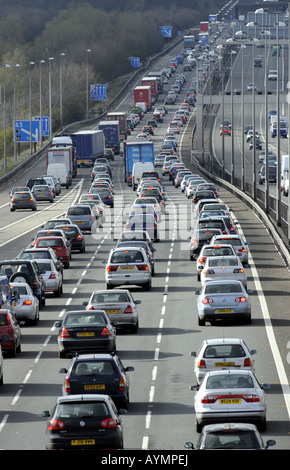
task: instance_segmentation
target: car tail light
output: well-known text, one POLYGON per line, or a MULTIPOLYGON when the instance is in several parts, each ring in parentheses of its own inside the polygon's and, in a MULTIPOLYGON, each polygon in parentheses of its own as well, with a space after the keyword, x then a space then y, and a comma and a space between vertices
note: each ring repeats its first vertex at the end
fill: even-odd
POLYGON ((250 394, 245 394, 247 395, 243 395, 242 397, 247 403, 251 403, 258 402, 260 401, 260 397, 258 395, 250 394))
POLYGON ((131 305, 128 305, 124 311, 123 313, 126 314, 133 314, 134 312, 134 311, 131 305))
POLYGON ((49 279, 56 279, 56 274, 55 273, 51 273, 49 277, 49 279))
POLYGON ((100 335, 100 336, 105 337, 111 336, 110 335, 110 331, 105 327, 104 327, 100 335))
POLYGON ((38 287, 38 283, 37 279, 34 279, 33 282, 33 289, 37 289, 38 287))
POLYGON ((64 389, 66 393, 70 393, 71 391, 69 376, 66 376, 64 385, 64 389))
POLYGON ((66 328, 64 328, 61 332, 60 337, 62 338, 66 338, 70 337, 70 334, 66 328))
POLYGON ((203 301, 202 302, 203 304, 214 303, 213 299, 211 298, 205 298, 201 300, 203 301))
POLYGON ((77 234, 76 241, 80 241, 84 238, 79 234, 78 236, 77 234))
POLYGON ((107 428, 116 428, 117 426, 117 424, 114 418, 109 418, 102 420, 100 424, 101 424, 102 427, 107 428))
POLYGON ((200 257, 198 260, 199 263, 204 263, 206 261, 206 257, 200 257))
POLYGON ((206 274, 215 274, 215 271, 213 269, 209 269, 207 270, 203 270, 203 273, 206 274))
POLYGON ((206 362, 202 359, 197 362, 197 367, 200 368, 206 368, 206 362))
POLYGON ((59 420, 51 419, 48 426, 48 430, 54 431, 55 430, 62 430, 64 428, 64 424, 63 422, 59 420))
POLYGON ((243 248, 238 250, 238 251, 242 253, 245 253, 246 250, 243 248))
POLYGON ((216 399, 217 401, 218 395, 207 395, 205 396, 201 399, 201 403, 207 403, 205 404, 215 403, 216 399))
POLYGON ((233 270, 233 274, 234 272, 235 274, 238 273, 244 273, 244 269, 240 268, 237 268, 233 270))
POLYGON ((141 271, 147 271, 149 270, 149 266, 146 264, 144 265, 136 265, 137 269, 141 271))
POLYGON ((191 241, 191 245, 194 246, 198 246, 198 241, 194 239, 194 240, 191 241))
POLYGON ((95 310, 94 306, 92 306, 88 309, 91 310, 95 310))
POLYGON ((107 272, 112 272, 117 271, 117 270, 119 266, 117 265, 111 265, 107 267, 107 272))
POLYGON ((119 382, 119 391, 125 391, 125 380, 123 374, 121 374, 119 382))
POLYGON ((222 233, 226 235, 228 233, 226 229, 222 229, 222 233))
POLYGON ((244 303, 248 301, 247 300, 246 297, 242 296, 243 297, 237 297, 235 300, 235 302, 239 303, 238 302, 244 303))
POLYGON ((27 305, 31 305, 32 303, 32 301, 31 300, 30 300, 23 301, 23 305, 22 303, 23 306, 27 305))
POLYGON ((95 217, 94 216, 90 216, 89 219, 91 221, 95 220, 95 217))
POLYGON ((244 361, 244 367, 250 367, 252 366, 252 362, 251 358, 246 358, 244 361))

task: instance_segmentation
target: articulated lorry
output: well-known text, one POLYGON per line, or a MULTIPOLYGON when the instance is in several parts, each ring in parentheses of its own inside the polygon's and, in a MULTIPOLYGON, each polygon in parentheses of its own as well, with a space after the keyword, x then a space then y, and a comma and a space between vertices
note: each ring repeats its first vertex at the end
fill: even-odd
POLYGON ((94 165, 95 160, 99 157, 103 157, 105 153, 105 139, 104 134, 102 130, 83 130, 70 135, 76 147, 77 151, 77 167, 90 167, 94 165))
POLYGON ((104 120, 99 122, 98 129, 102 131, 103 131, 105 140, 105 147, 113 150, 114 154, 119 154, 120 152, 120 130, 119 121, 117 120, 104 120))

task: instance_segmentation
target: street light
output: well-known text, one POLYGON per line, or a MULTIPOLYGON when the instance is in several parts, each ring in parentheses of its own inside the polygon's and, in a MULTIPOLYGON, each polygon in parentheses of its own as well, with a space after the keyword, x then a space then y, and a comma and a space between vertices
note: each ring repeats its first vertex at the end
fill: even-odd
POLYGON ((4 64, 3 67, 4 71, 3 78, 4 78, 3 83, 3 93, 4 119, 4 173, 6 173, 7 169, 7 164, 6 145, 6 72, 5 74, 6 68, 8 68, 11 66, 8 64, 4 64))
POLYGON ((51 86, 51 61, 55 60, 54 59, 54 57, 49 57, 49 63, 48 61, 49 68, 48 72, 49 78, 49 137, 51 140, 52 136, 52 105, 51 86))
POLYGON ((35 62, 31 61, 29 63, 30 68, 29 66, 29 109, 30 127, 30 156, 32 153, 32 114, 31 97, 31 66, 35 65, 35 62))
POLYGON ((40 145, 40 149, 42 145, 42 69, 41 65, 46 62, 44 60, 40 60, 39 63, 39 73, 40 71, 39 79, 39 83, 40 101, 40 124, 39 122, 40 135, 39 139, 40 145))
POLYGON ((241 155, 242 153, 241 164, 241 186, 243 193, 245 190, 245 154, 244 133, 244 126, 245 128, 244 121, 244 49, 247 47, 243 44, 241 44, 240 47, 242 50, 242 83, 241 88, 242 86, 242 116, 241 123, 242 121, 241 128, 241 138, 242 148, 241 155))
POLYGON ((86 117, 88 120, 89 104, 89 99, 88 82, 88 58, 89 54, 91 51, 91 49, 87 49, 86 52, 86 117))
POLYGON ((17 162, 17 153, 16 136, 16 68, 21 66, 18 63, 14 65, 14 161, 17 162))
POLYGON ((64 57, 65 55, 65 53, 60 53, 60 68, 59 66, 60 74, 60 126, 62 130, 63 124, 63 112, 62 95, 62 62, 61 57, 64 57))

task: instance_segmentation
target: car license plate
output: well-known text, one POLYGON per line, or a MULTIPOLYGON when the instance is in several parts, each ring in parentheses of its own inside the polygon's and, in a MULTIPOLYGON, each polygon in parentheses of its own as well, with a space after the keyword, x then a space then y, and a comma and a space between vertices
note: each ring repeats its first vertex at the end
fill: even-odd
POLYGON ((95 444, 95 440, 93 439, 73 439, 75 440, 71 440, 71 444, 72 446, 83 445, 93 445, 95 444))
POLYGON ((219 402, 221 404, 241 404, 241 399, 239 398, 231 398, 229 399, 220 399, 219 402))
POLYGON ((105 389, 105 384, 93 384, 89 385, 84 385, 84 390, 98 390, 103 389, 101 390, 105 389))
POLYGON ((215 367, 224 367, 235 366, 235 362, 217 362, 219 363, 215 363, 215 367))
POLYGON ((217 308, 216 313, 232 313, 233 311, 233 309, 218 309, 217 308))
POLYGON ((104 311, 108 314, 118 314, 119 313, 119 309, 111 309, 110 310, 106 310, 104 311))
POLYGON ((76 334, 78 335, 76 336, 81 337, 90 337, 94 336, 94 332, 80 332, 76 334))
POLYGON ((75 224, 82 224, 85 222, 81 221, 74 221, 75 224))
POLYGON ((125 266, 127 267, 122 267, 119 269, 124 270, 133 270, 134 268, 134 266, 125 266))
POLYGON ((37 195, 41 196, 45 196, 44 193, 40 193, 37 195))

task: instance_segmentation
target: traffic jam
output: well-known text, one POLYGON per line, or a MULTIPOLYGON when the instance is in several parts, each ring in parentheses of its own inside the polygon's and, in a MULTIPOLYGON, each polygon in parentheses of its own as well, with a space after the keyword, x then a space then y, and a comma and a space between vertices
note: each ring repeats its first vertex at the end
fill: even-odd
MULTIPOLYGON (((107 152, 112 161, 122 159, 126 183, 132 190, 133 200, 115 245, 110 251, 103 265, 105 289, 95 289, 81 310, 68 309, 63 318, 54 323, 57 333, 57 357, 69 359, 68 366, 60 370, 63 375, 63 395, 56 398, 54 408, 41 414, 48 422, 43 440, 45 449, 125 449, 122 415, 130 412, 129 394, 132 366, 125 366, 118 355, 118 330, 123 328, 138 335, 140 311, 145 307, 130 286, 138 286, 150 295, 158 265, 158 248, 162 243, 162 225, 168 214, 169 197, 166 190, 171 187, 182 196, 190 208, 192 225, 187 251, 187 262, 194 267, 199 288, 194 292, 198 315, 198 325, 202 328, 224 320, 250 325, 252 309, 247 277, 249 265, 249 244, 240 233, 238 223, 227 204, 220 198, 219 187, 184 164, 179 153, 182 136, 195 110, 198 88, 205 82, 212 61, 218 59, 213 46, 202 51, 192 48, 182 49, 161 72, 163 88, 156 100, 152 97, 149 109, 134 105, 127 114, 128 138, 123 144, 125 150, 119 155, 107 152), (146 161, 131 162, 130 156, 138 147, 146 150, 146 161), (154 142, 160 128, 164 139, 160 146, 154 142)), ((72 268, 72 260, 86 252, 87 237, 106 226, 107 215, 114 209, 117 193, 113 165, 105 155, 97 158, 87 170, 91 182, 90 187, 61 215, 47 220, 34 235, 30 245, 23 248, 16 259, 1 259, 0 264, 2 306, 0 312, 0 335, 1 339, 0 384, 5 385, 3 366, 7 356, 17 358, 21 353, 21 342, 27 324, 37 327, 41 313, 52 297, 61 297, 66 283, 65 273, 72 268)), ((227 336, 225 327, 223 337, 205 339, 192 353, 196 383, 192 388, 194 395, 194 423, 200 441, 182 443, 181 449, 264 449, 276 444, 272 439, 264 443, 261 434, 267 427, 267 384, 261 384, 255 376, 255 349, 249 349, 243 338, 227 336)), ((73 185, 72 171, 57 177, 50 166, 51 173, 28 180, 26 186, 12 187, 9 196, 10 212, 26 209, 37 210, 39 201, 51 204, 73 185)), ((223 129, 230 135, 230 126, 223 129)))

